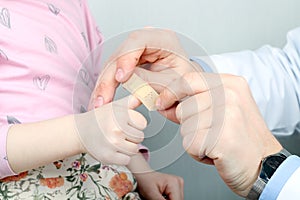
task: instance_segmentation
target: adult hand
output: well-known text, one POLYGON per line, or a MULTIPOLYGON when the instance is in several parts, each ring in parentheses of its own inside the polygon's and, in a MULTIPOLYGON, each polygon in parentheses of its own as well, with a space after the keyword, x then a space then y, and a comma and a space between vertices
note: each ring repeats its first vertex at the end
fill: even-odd
POLYGON ((141 75, 148 73, 153 73, 156 75, 151 75, 156 78, 151 82, 156 90, 162 90, 162 85, 166 85, 186 72, 195 71, 195 68, 199 67, 189 61, 177 37, 176 33, 166 30, 151 28, 145 28, 131 33, 127 39, 110 59, 107 63, 103 71, 99 77, 95 88, 92 94, 89 108, 91 109, 100 106, 109 102, 113 99, 115 91, 120 82, 125 82, 132 74, 137 66, 144 65, 144 68, 140 68, 143 72, 138 73, 141 75), (146 63, 150 64, 145 66, 146 63))
POLYGON ((184 190, 183 184, 184 186, 183 179, 180 177, 176 176, 157 172, 149 172, 145 173, 140 173, 135 174, 138 184, 138 188, 139 192, 145 199, 150 200, 166 200, 164 199, 173 200, 180 200, 184 199, 184 193, 183 188, 184 190))
POLYGON ((144 137, 142 130, 146 127, 147 123, 146 119, 138 112, 133 110, 141 104, 134 96, 129 96, 88 112, 86 113, 75 115, 75 121, 78 134, 83 147, 85 148, 85 151, 92 155, 97 160, 107 164, 127 165, 129 163, 131 156, 137 154, 139 150, 138 144, 143 141, 144 137))
POLYGON ((192 157, 201 162, 214 165, 222 178, 229 188, 239 195, 246 197, 259 174, 261 160, 267 156, 278 152, 283 148, 268 129, 251 94, 250 90, 246 81, 240 77, 222 74, 224 75, 197 73, 189 73, 171 84, 160 95, 158 102, 162 111, 183 98, 188 97, 183 101, 178 104, 175 115, 181 124, 181 133, 183 137, 183 146, 192 157))

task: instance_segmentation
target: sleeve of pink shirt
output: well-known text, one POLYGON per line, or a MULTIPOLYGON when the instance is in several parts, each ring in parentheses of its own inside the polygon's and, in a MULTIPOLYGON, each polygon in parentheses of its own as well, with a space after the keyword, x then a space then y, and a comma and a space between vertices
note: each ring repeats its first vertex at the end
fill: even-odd
POLYGON ((82 5, 85 20, 87 32, 89 47, 90 45, 90 50, 92 51, 102 44, 103 40, 103 38, 102 34, 99 29, 89 9, 87 1, 82 2, 83 6, 82 5))
POLYGON ((16 175, 12 170, 10 167, 7 157, 6 144, 8 132, 8 130, 11 125, 7 124, 5 125, 1 124, 0 127, 0 179, 9 176, 16 175))
MULTIPOLYGON (((91 52, 103 43, 102 35, 97 26, 95 21, 90 12, 87 3, 87 1, 81 1, 82 3, 82 9, 83 9, 81 14, 83 15, 85 21, 85 25, 87 36, 87 41, 91 52)), ((7 138, 9 127, 12 125, 4 123, 6 124, 0 122, 0 179, 9 176, 16 175, 10 167, 7 157, 7 138)), ((140 146, 140 151, 143 155, 146 160, 149 160, 149 152, 147 148, 141 145, 140 146)))

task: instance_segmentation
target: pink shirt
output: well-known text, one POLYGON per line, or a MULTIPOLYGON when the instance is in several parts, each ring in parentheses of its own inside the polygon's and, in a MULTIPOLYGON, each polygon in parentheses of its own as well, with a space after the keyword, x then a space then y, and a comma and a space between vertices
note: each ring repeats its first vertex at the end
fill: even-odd
POLYGON ((82 66, 85 60, 93 49, 102 41, 102 37, 95 24, 88 9, 86 0, 73 0, 69 1, 57 0, 46 1, 42 0, 25 0, 20 1, 10 0, 0 0, 0 178, 14 174, 10 168, 7 161, 6 150, 6 141, 8 129, 11 124, 33 122, 79 112, 86 110, 86 96, 84 100, 79 99, 78 93, 75 89, 78 82, 84 83, 88 88, 92 89, 97 74, 91 74, 90 71, 82 66))

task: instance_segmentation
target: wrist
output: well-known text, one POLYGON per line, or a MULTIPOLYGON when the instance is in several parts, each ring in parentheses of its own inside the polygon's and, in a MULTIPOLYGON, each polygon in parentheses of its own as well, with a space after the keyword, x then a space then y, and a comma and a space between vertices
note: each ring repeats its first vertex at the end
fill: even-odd
POLYGON ((137 154, 131 157, 130 163, 127 166, 128 169, 136 176, 142 175, 146 173, 153 172, 153 171, 146 160, 145 160, 144 156, 140 153, 137 154))
POLYGON ((279 152, 268 156, 262 160, 259 174, 257 178, 247 196, 247 200, 255 200, 259 199, 260 196, 266 185, 280 165, 291 155, 287 150, 283 149, 279 152))
POLYGON ((80 117, 84 117, 85 113, 81 113, 83 114, 77 114, 69 117, 73 118, 70 120, 72 120, 72 124, 73 128, 72 127, 71 135, 74 146, 77 150, 75 151, 79 152, 76 154, 83 153, 87 153, 87 151, 83 144, 82 143, 82 142, 79 135, 78 131, 78 127, 77 126, 78 120, 75 120, 79 117, 82 118, 80 117))

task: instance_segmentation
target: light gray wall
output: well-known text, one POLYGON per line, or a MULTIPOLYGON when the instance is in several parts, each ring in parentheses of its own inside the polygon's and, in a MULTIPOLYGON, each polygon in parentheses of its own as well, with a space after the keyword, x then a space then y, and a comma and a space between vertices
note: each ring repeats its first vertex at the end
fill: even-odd
MULTIPOLYGON (((285 38, 287 31, 300 25, 300 0, 294 0, 195 0, 117 0, 89 0, 91 10, 94 15, 101 30, 107 39, 122 32, 147 26, 151 26, 171 29, 187 36, 194 40, 207 50, 209 54, 257 48, 264 44, 269 44, 281 47, 285 42, 285 38)), ((192 200, 204 199, 207 200, 241 199, 231 192, 224 184, 213 167, 200 164, 191 159, 190 157, 185 154, 170 165, 160 170, 164 172, 171 173, 184 177, 185 183, 185 199, 192 200)), ((167 121, 164 128, 156 135, 145 140, 145 144, 153 151, 159 149, 173 139, 178 130, 178 126, 167 121)), ((283 139, 284 144, 289 145, 293 150, 298 149, 298 143, 294 140, 283 139)), ((148 117, 153 129, 153 121, 164 120, 155 114, 155 119, 148 117)), ((146 136, 151 134, 151 128, 146 130, 146 136)), ((156 160, 152 160, 151 165, 156 165, 156 160)), ((125 94, 119 91, 117 95, 121 96, 125 94)), ((144 108, 140 109, 147 115, 144 108)), ((172 155, 172 149, 168 154, 172 155)), ((296 139, 300 140, 299 135, 296 139)))
POLYGON ((246 48, 254 49, 266 43, 281 46, 285 40, 285 35, 288 30, 300 24, 300 0, 121 0, 89 0, 92 10, 103 33, 107 37, 117 34, 121 32, 146 26, 162 27, 171 29, 189 36, 206 48, 209 53, 215 53, 239 50, 246 48))

